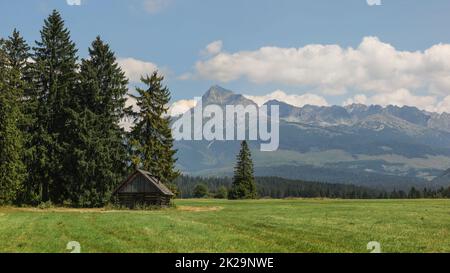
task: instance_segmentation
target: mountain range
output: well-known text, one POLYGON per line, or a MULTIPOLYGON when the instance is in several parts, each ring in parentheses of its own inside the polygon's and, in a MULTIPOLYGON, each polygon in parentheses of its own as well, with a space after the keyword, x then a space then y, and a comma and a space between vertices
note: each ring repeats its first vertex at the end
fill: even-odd
MULTIPOLYGON (((308 105, 297 107, 284 102, 274 100, 264 103, 268 105, 278 105, 280 110, 280 144, 278 152, 260 152, 258 141, 250 142, 252 149, 256 176, 274 176, 320 182, 347 183, 389 189, 401 189, 413 186, 422 187, 450 186, 450 172, 444 173, 450 166, 450 113, 433 113, 407 106, 387 106, 354 104, 346 106, 316 106, 308 105)), ((232 176, 235 157, 239 149, 239 141, 178 141, 175 146, 178 150, 178 166, 183 173, 204 176, 232 176)), ((244 96, 218 86, 212 86, 202 98, 203 105, 256 105, 256 103, 244 96)))

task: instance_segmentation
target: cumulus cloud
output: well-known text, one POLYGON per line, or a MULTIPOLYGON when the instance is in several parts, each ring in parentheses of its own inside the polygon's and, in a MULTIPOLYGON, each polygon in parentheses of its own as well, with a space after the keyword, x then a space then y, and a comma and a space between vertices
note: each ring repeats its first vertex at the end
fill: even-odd
MULTIPOLYGON (((179 100, 181 101, 176 101, 169 106, 168 115, 171 116, 178 116, 183 114, 197 105, 197 101, 195 100, 179 100)), ((128 117, 121 120, 120 125, 124 130, 128 132, 132 129, 134 125, 134 121, 133 118, 128 117)), ((137 102, 135 98, 127 94, 126 99, 126 107, 132 107, 133 111, 137 112, 138 110, 139 112, 139 107, 137 106, 137 102)))
MULTIPOLYGON (((243 95, 247 98, 253 101, 260 106, 267 102, 271 100, 276 100, 287 103, 294 106, 301 107, 308 104, 310 105, 325 106, 329 105, 326 100, 322 97, 317 95, 312 94, 296 95, 290 95, 280 90, 278 90, 269 94, 261 96, 257 96, 243 95)), ((171 104, 169 111, 169 116, 177 116, 182 114, 193 108, 197 106, 197 100, 180 100, 171 104)))
POLYGON ((180 75, 176 78, 179 80, 182 80, 183 81, 192 79, 193 77, 192 73, 184 73, 180 75))
POLYGON ((203 55, 209 56, 216 55, 221 52, 223 46, 223 42, 221 40, 217 40, 207 45, 203 51, 203 55))
POLYGON ((158 66, 156 64, 149 62, 147 62, 132 58, 119 58, 118 61, 119 66, 124 70, 126 77, 131 81, 129 82, 135 83, 140 82, 141 76, 149 75, 155 71, 158 70, 158 66))
MULTIPOLYGON (((134 121, 132 118, 128 117, 121 120, 120 125, 124 130, 128 132, 131 131, 132 128, 134 124, 133 121, 134 121)), ((135 98, 129 95, 127 95, 126 98, 126 104, 125 102, 126 107, 130 107, 131 106, 134 111, 140 110, 139 109, 138 105, 137 107, 137 102, 135 98)))
POLYGON ((280 90, 276 91, 266 95, 260 96, 253 96, 245 95, 245 97, 253 101, 260 106, 269 101, 274 100, 287 103, 294 106, 301 107, 307 105, 328 106, 328 103, 324 97, 313 94, 294 95, 292 94, 289 95, 284 92, 280 90))
POLYGON ((359 46, 355 48, 343 48, 338 45, 326 45, 314 44, 299 48, 264 47, 254 51, 242 51, 231 53, 221 51, 207 59, 197 62, 195 66, 195 77, 224 82, 228 82, 244 78, 253 83, 260 84, 272 83, 302 87, 306 86, 314 88, 323 93, 334 95, 344 94, 352 90, 358 90, 364 93, 388 93, 396 90, 405 89, 412 91, 423 90, 436 94, 450 94, 450 44, 438 44, 424 51, 399 51, 391 45, 380 41, 377 37, 365 37, 359 46))
POLYGON ((158 13, 169 6, 172 2, 172 0, 144 0, 143 4, 146 11, 152 14, 154 14, 158 13))
POLYGON ((66 0, 66 3, 71 6, 80 6, 82 3, 82 1, 80 0, 66 0))
POLYGON ((444 98, 438 103, 437 104, 435 108, 435 112, 441 113, 446 112, 446 113, 450 113, 450 96, 447 96, 444 98))
MULTIPOLYGON (((182 114, 195 107, 197 103, 197 101, 193 100, 181 100, 173 103, 169 106, 168 115, 171 116, 178 116, 182 114)), ((126 131, 129 132, 131 131, 134 125, 134 119, 130 117, 125 117, 127 118, 122 119, 119 125, 126 131)), ((136 112, 140 109, 137 104, 137 100, 133 96, 127 95, 126 97, 126 101, 125 105, 126 107, 130 107, 131 106, 134 112, 136 112)))
POLYGON ((195 100, 179 100, 181 101, 177 101, 172 104, 169 109, 169 115, 172 116, 177 116, 183 114, 193 108, 197 105, 197 101, 195 100))
MULTIPOLYGON (((421 109, 434 112, 438 111, 437 98, 434 96, 417 96, 412 94, 409 90, 405 89, 400 89, 393 92, 384 94, 377 94, 369 97, 363 94, 359 94, 345 101, 343 105, 353 104, 353 103, 369 105, 380 105, 382 106, 393 105, 401 107, 404 106, 414 106, 421 109)), ((440 104, 439 108, 444 109, 446 105, 444 104, 440 104)), ((450 99, 447 101, 449 102, 448 106, 450 106, 450 99)))

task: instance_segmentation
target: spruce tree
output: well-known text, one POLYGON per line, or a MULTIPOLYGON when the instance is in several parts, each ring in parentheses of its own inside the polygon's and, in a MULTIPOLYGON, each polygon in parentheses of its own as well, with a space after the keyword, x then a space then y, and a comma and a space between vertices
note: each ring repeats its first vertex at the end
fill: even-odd
POLYGON ((176 150, 172 149, 174 141, 170 124, 170 118, 168 115, 168 105, 170 101, 170 90, 162 84, 164 77, 155 72, 150 76, 141 79, 143 84, 147 85, 147 89, 137 88, 138 95, 136 98, 139 111, 134 113, 135 119, 135 125, 132 130, 131 135, 131 141, 133 157, 132 160, 134 168, 142 168, 158 178, 165 184, 170 184, 179 176, 179 172, 175 170, 176 159, 175 158, 176 150))
POLYGON ((31 94, 37 103, 35 114, 35 121, 32 130, 34 132, 32 140, 33 152, 30 174, 34 175, 31 179, 36 190, 37 201, 51 201, 57 203, 61 203, 69 197, 70 185, 67 181, 70 176, 69 168, 72 164, 70 157, 65 156, 67 151, 71 149, 69 141, 72 137, 66 127, 70 120, 70 112, 75 106, 77 75, 77 60, 75 44, 71 41, 70 32, 65 28, 63 20, 57 10, 53 12, 45 21, 41 33, 40 41, 36 41, 36 45, 33 49, 34 53, 32 57, 34 61, 33 70, 33 80, 35 84, 34 92, 31 94))
MULTIPOLYGON (((30 48, 18 31, 14 29, 13 33, 5 43, 5 49, 11 73, 11 77, 10 88, 15 89, 15 103, 17 107, 17 127, 20 131, 20 138, 16 139, 17 150, 21 155, 21 164, 26 165, 21 168, 23 171, 23 177, 28 177, 26 174, 26 167, 29 162, 31 148, 29 144, 30 142, 30 126, 33 122, 32 118, 32 114, 34 110, 34 105, 29 96, 29 92, 33 88, 31 79, 30 68, 30 48)), ((23 191, 18 194, 16 202, 23 203, 29 201, 29 194, 31 189, 28 187, 29 183, 26 179, 21 188, 23 191)))
POLYGON ((23 134, 20 129, 20 123, 22 119, 21 103, 23 91, 21 81, 21 75, 15 62, 16 58, 11 50, 11 40, 5 43, 2 39, 0 42, 0 205, 11 204, 15 203, 22 192, 26 173, 25 165, 23 162, 24 151, 23 140, 23 134))
POLYGON ((15 70, 20 72, 20 77, 23 81, 28 77, 27 72, 29 67, 30 49, 26 42, 20 34, 20 32, 14 29, 12 34, 9 39, 5 41, 5 49, 9 63, 10 67, 15 70))
POLYGON ((72 138, 70 157, 72 158, 71 173, 71 201, 77 206, 103 206, 110 198, 110 193, 126 175, 127 167, 127 150, 123 140, 125 132, 119 125, 120 120, 126 115, 129 109, 125 108, 128 81, 116 61, 114 54, 107 45, 98 36, 89 50, 89 58, 82 60, 80 75, 80 84, 76 110, 71 111, 71 122, 69 128, 72 138))
POLYGON ((32 83, 31 67, 30 58, 31 57, 30 48, 24 39, 16 29, 14 29, 13 33, 5 43, 5 52, 6 52, 10 68, 14 77, 12 83, 13 87, 19 89, 20 103, 20 109, 22 112, 22 119, 20 123, 21 130, 27 131, 31 123, 32 123, 30 114, 35 110, 31 108, 32 104, 29 95, 33 88, 32 83))
POLYGON ((241 142, 241 148, 239 153, 237 157, 237 162, 235 168, 233 182, 232 187, 229 193, 229 199, 256 199, 257 195, 255 180, 254 175, 254 169, 250 150, 246 141, 241 142))

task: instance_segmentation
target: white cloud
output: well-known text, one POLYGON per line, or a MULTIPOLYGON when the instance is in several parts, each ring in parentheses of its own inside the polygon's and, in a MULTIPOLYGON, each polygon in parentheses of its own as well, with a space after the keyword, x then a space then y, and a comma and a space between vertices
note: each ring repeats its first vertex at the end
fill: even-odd
POLYGON ((66 3, 71 6, 80 6, 82 3, 82 1, 80 0, 66 0, 66 3))
MULTIPOLYGON (((316 95, 312 94, 296 95, 289 95, 284 92, 280 90, 274 92, 266 95, 260 96, 255 96, 243 95, 247 98, 253 101, 260 106, 267 102, 271 100, 276 100, 290 104, 299 107, 309 104, 309 105, 326 106, 328 105, 327 101, 323 97, 316 95)), ((197 100, 180 100, 175 102, 170 106, 169 113, 170 116, 177 116, 184 113, 193 108, 197 105, 197 100)))
POLYGON ((144 0, 143 4, 146 11, 152 14, 154 14, 158 13, 169 6, 172 2, 172 0, 144 0))
POLYGON ((181 101, 177 101, 172 104, 169 109, 169 115, 172 116, 177 116, 183 114, 193 108, 197 105, 197 101, 195 100, 179 100, 181 101))
MULTIPOLYGON (((384 106, 393 105, 401 107, 404 106, 414 106, 421 109, 434 112, 438 110, 437 99, 435 96, 418 96, 411 94, 410 90, 404 89, 400 89, 390 93, 378 94, 368 97, 362 94, 357 95, 345 101, 343 105, 347 105, 355 103, 369 105, 379 105, 384 106)), ((445 104, 441 104, 440 108, 445 108, 445 104)), ((449 102, 448 106, 450 106, 450 99, 447 101, 449 102)))
POLYGON ((223 43, 221 40, 217 40, 207 45, 203 51, 203 55, 207 56, 211 56, 219 54, 222 51, 223 43))
POLYGON ((141 77, 143 76, 152 74, 154 71, 158 70, 158 66, 156 64, 139 60, 132 58, 119 58, 118 63, 120 66, 124 71, 126 76, 130 81, 130 82, 135 83, 140 82, 141 77))
POLYGON ((184 73, 180 75, 176 78, 179 80, 186 81, 184 80, 189 80, 193 78, 193 75, 190 73, 184 73))
POLYGON ((344 101, 343 105, 360 104, 368 104, 368 99, 366 95, 362 94, 357 94, 359 95, 356 95, 352 98, 348 98, 348 99, 344 101))
POLYGON ((347 93, 352 90, 358 90, 365 93, 387 93, 401 89, 406 89, 414 92, 421 90, 436 94, 450 94, 450 44, 438 44, 424 51, 400 51, 389 44, 381 42, 377 37, 365 37, 357 48, 343 48, 338 45, 326 45, 314 44, 299 48, 264 47, 254 51, 242 51, 231 53, 221 51, 217 54, 205 60, 197 62, 195 68, 196 75, 191 76, 223 82, 228 82, 244 78, 253 83, 260 84, 274 83, 299 87, 310 87, 325 94, 335 95, 347 93))
MULTIPOLYGON (((168 116, 178 116, 184 113, 193 108, 197 105, 197 101, 195 100, 179 100, 181 101, 176 101, 169 106, 168 116)), ((134 125, 134 119, 129 117, 122 120, 121 119, 120 126, 125 129, 124 130, 128 132, 132 129, 134 125)), ((130 107, 131 106, 134 112, 135 112, 139 111, 139 107, 137 106, 137 102, 135 98, 127 94, 126 99, 126 107, 130 107)))
POLYGON ((289 95, 284 92, 280 90, 276 90, 278 91, 262 96, 253 96, 245 95, 245 97, 253 101, 260 106, 267 102, 271 100, 276 100, 287 103, 294 106, 301 107, 307 105, 328 106, 328 103, 325 98, 314 94, 294 95, 291 94, 289 95))
POLYGON ((367 0, 367 4, 371 6, 377 5, 378 6, 382 5, 381 0, 367 0))
MULTIPOLYGON (((193 108, 197 105, 197 101, 195 100, 181 100, 175 102, 170 105, 169 110, 168 112, 169 116, 178 116, 184 113, 193 108)), ((130 132, 134 125, 134 119, 129 117, 122 120, 121 119, 120 125, 125 131, 130 132)), ((137 102, 135 98, 131 96, 127 95, 126 98, 126 107, 128 107, 132 106, 133 111, 137 112, 138 110, 139 112, 139 107, 137 106, 137 102)))
MULTIPOLYGON (((133 119, 128 117, 129 118, 125 118, 120 122, 120 126, 125 129, 124 130, 128 132, 131 131, 132 128, 134 123, 133 124, 133 119)), ((132 106, 132 109, 135 111, 139 110, 139 108, 136 103, 136 99, 131 96, 127 95, 126 98, 126 107, 128 107, 132 106)))
POLYGON ((439 113, 444 113, 442 112, 450 113, 450 96, 446 96, 443 100, 438 103, 435 108, 435 111, 439 113))

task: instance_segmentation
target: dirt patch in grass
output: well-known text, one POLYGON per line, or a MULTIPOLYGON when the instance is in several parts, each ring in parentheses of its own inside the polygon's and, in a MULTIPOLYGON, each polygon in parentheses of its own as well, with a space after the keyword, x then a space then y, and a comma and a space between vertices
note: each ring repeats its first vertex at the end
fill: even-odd
POLYGON ((223 207, 213 206, 215 207, 202 207, 184 206, 179 206, 178 205, 177 210, 183 211, 194 212, 200 212, 215 211, 219 211, 223 209, 223 207))
POLYGON ((95 212, 100 213, 104 213, 108 211, 106 209, 100 208, 87 209, 83 208, 78 209, 76 208, 50 208, 46 209, 32 208, 14 208, 10 210, 28 212, 41 212, 45 213, 52 212, 73 213, 91 213, 95 212))
MULTIPOLYGON (((3 207, 1 208, 0 209, 0 216, 3 215, 16 212, 21 212, 44 213, 105 213, 118 212, 122 212, 122 210, 110 210, 103 208, 57 208, 59 207, 51 208, 46 208, 44 209, 32 207, 25 208, 11 207, 3 207)), ((123 210, 123 212, 128 212, 128 210, 123 210)))
MULTIPOLYGON (((20 212, 45 213, 133 213, 152 212, 156 212, 166 210, 172 210, 169 208, 163 208, 160 210, 119 210, 100 208, 48 208, 44 209, 36 208, 20 208, 8 207, 0 208, 0 217, 5 215, 9 213, 20 212)), ((215 206, 177 206, 176 210, 188 212, 198 212, 219 211, 223 209, 223 207, 215 206)))

